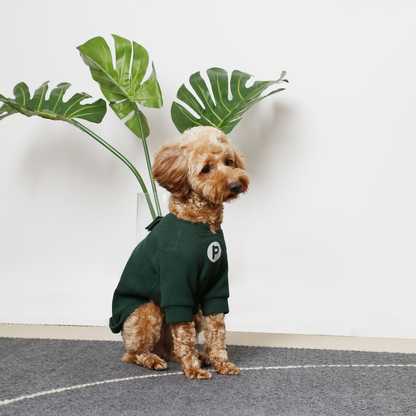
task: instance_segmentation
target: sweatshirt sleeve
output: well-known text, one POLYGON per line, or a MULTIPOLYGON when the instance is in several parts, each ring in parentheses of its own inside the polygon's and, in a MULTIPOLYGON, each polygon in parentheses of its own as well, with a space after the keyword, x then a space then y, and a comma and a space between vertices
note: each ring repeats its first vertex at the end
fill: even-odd
POLYGON ((229 294, 228 273, 228 266, 226 262, 225 263, 217 277, 212 283, 204 292, 200 300, 201 307, 203 315, 205 316, 216 313, 222 313, 226 314, 229 312, 228 301, 229 294))
POLYGON ((167 324, 178 322, 191 322, 193 317, 192 311, 194 306, 194 295, 197 288, 197 283, 198 273, 196 265, 193 261, 180 252, 173 249, 163 249, 158 252, 157 265, 159 269, 161 300, 161 306, 164 310, 167 324))

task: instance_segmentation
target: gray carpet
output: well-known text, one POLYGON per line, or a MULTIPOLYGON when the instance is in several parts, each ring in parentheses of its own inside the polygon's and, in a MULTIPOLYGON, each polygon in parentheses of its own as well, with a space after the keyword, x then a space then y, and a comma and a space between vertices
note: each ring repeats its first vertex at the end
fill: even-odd
POLYGON ((170 415, 192 416, 207 415, 213 416, 276 415, 416 415, 416 354, 402 354, 232 346, 228 347, 230 360, 241 367, 241 374, 237 376, 225 376, 214 374, 211 380, 186 380, 178 364, 170 364, 169 371, 157 372, 122 362, 120 358, 124 350, 122 342, 55 340, 0 338, 0 415, 101 415, 170 415))

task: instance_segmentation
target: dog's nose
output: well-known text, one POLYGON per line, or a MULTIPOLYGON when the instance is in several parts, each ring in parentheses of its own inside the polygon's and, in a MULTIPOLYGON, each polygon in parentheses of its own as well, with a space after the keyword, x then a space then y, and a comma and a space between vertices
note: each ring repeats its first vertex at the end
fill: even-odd
POLYGON ((240 192, 242 185, 240 182, 233 182, 235 183, 231 183, 228 188, 232 193, 237 194, 240 192))

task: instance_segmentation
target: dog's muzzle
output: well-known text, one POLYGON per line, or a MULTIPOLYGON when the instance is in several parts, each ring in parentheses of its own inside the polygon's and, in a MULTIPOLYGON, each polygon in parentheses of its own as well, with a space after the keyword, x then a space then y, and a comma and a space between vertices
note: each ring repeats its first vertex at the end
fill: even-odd
POLYGON ((229 185, 228 188, 232 193, 237 195, 240 192, 242 185, 240 182, 234 182, 229 185))

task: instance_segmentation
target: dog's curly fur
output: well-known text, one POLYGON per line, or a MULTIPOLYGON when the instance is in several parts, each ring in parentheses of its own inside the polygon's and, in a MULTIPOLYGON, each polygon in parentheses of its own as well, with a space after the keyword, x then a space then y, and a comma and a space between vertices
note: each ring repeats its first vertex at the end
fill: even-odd
MULTIPOLYGON (((231 201, 248 190, 249 181, 243 156, 232 146, 228 137, 221 131, 212 127, 195 127, 183 133, 178 139, 168 142, 156 153, 153 168, 153 177, 159 184, 171 193, 169 204, 169 211, 179 218, 187 221, 209 224, 211 232, 215 233, 223 219, 223 203, 231 201)), ((238 367, 229 362, 225 346, 225 333, 224 314, 220 313, 203 317, 201 312, 193 317, 193 322, 175 323, 168 325, 164 322, 164 314, 161 307, 151 302, 136 309, 124 322, 122 336, 127 350, 122 360, 158 370, 167 369, 167 360, 181 363, 185 376, 191 379, 210 379, 212 374, 200 367, 212 363, 217 373, 224 374, 239 374, 238 367), (196 351, 195 346, 197 333, 204 331, 206 342, 202 355, 196 351)))

